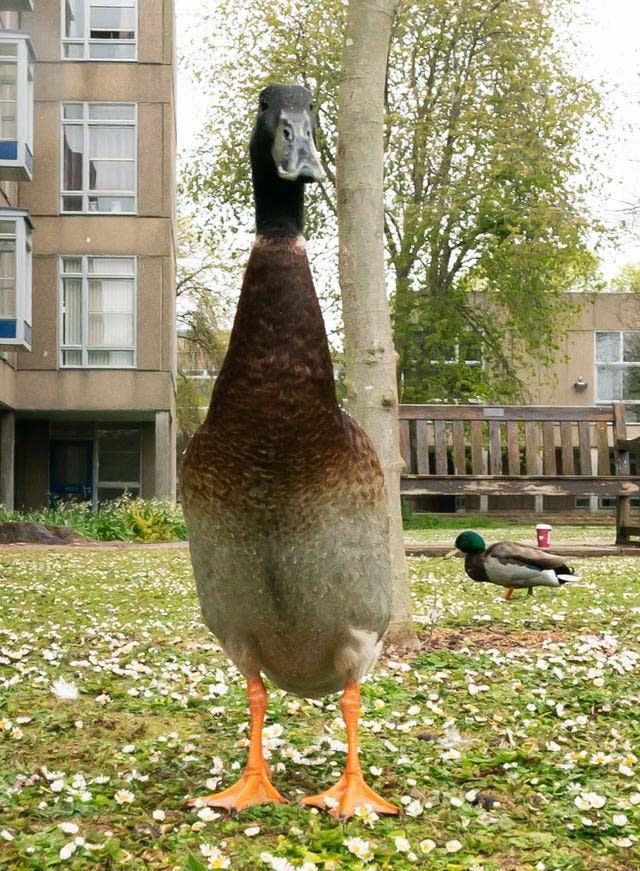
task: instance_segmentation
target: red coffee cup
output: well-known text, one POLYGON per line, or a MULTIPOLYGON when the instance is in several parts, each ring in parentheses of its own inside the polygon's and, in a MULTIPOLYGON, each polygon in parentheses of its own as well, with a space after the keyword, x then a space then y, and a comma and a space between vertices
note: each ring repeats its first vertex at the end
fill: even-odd
POLYGON ((552 526, 548 524, 542 523, 536 525, 536 531, 538 546, 541 548, 548 548, 550 545, 550 537, 552 526))

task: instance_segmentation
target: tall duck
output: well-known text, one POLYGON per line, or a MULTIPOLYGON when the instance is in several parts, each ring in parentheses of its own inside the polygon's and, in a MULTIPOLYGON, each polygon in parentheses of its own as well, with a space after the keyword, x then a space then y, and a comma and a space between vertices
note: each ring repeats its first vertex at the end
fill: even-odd
POLYGON ((398 810, 364 783, 358 756, 358 725, 361 677, 374 665, 389 618, 391 597, 385 489, 378 458, 365 432, 338 407, 327 339, 309 267, 303 231, 304 184, 324 179, 315 142, 315 125, 311 94, 301 86, 273 85, 262 91, 250 148, 257 231, 246 270, 228 351, 215 385, 207 417, 190 444, 182 465, 182 496, 196 584, 204 621, 246 679, 250 716, 250 742, 247 764, 239 781, 222 792, 192 800, 192 804, 222 807, 233 813, 256 803, 285 801, 273 785, 263 756, 261 736, 268 699, 262 675, 284 690, 306 697, 318 697, 339 691, 348 740, 346 767, 337 784, 302 801, 326 809, 339 818, 349 818, 359 804, 368 804, 377 812, 393 814, 398 810))

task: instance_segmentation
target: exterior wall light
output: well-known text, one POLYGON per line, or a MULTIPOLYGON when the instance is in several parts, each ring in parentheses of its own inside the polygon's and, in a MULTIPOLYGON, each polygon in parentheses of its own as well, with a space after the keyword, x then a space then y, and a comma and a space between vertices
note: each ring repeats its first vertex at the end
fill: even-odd
POLYGON ((585 390, 588 386, 588 382, 580 375, 576 381, 575 381, 573 386, 575 390, 581 392, 585 390))

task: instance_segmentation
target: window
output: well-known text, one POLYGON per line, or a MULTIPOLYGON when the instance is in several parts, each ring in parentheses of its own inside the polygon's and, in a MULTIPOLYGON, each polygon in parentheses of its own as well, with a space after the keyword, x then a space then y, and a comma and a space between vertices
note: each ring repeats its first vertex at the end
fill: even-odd
POLYGON ((461 364, 471 367, 480 367, 483 365, 482 354, 482 347, 480 339, 476 335, 468 334, 460 337, 454 342, 448 344, 440 343, 430 349, 433 354, 435 350, 434 359, 429 360, 432 365, 457 365, 461 364))
POLYGON ((133 429, 100 429, 97 434, 98 452, 98 470, 97 493, 98 503, 121 496, 126 492, 135 497, 140 496, 141 486, 141 455, 140 430, 133 429))
POLYGON ((3 31, 0 35, 0 178, 15 180, 31 180, 32 175, 33 133, 33 69, 34 55, 28 38, 25 34, 3 31))
POLYGON ((71 213, 93 212, 104 213, 134 213, 136 208, 136 105, 125 103, 64 103, 62 107, 62 189, 61 206, 62 212, 71 213))
POLYGON ((61 304, 61 366, 68 367, 129 368, 135 366, 135 257, 107 257, 79 256, 61 258, 62 299, 61 304))
POLYGON ((622 401, 626 404, 639 406, 627 415, 628 420, 640 420, 640 331, 595 332, 596 392, 596 402, 622 401))
POLYGON ((32 226, 26 210, 8 209, 0 209, 0 345, 17 346, 31 351, 31 259, 32 255, 31 244, 32 226))
POLYGON ((131 61, 136 59, 137 4, 135 0, 63 0, 62 6, 63 22, 63 58, 69 60, 131 61))

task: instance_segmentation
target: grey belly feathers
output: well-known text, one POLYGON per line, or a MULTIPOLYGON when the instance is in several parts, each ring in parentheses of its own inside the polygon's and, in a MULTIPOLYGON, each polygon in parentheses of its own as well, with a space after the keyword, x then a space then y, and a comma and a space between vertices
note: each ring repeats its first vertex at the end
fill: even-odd
POLYGON ((263 671, 278 687, 305 697, 316 697, 343 689, 347 678, 358 680, 374 665, 390 614, 389 563, 387 543, 387 521, 382 511, 358 515, 331 504, 309 524, 305 519, 295 530, 295 510, 290 514, 291 524, 278 523, 279 528, 263 528, 244 515, 236 516, 223 506, 216 522, 210 513, 205 520, 192 519, 189 534, 196 584, 205 623, 220 641, 225 651, 246 676, 263 671))

